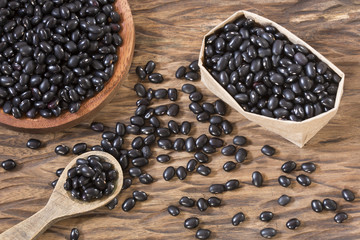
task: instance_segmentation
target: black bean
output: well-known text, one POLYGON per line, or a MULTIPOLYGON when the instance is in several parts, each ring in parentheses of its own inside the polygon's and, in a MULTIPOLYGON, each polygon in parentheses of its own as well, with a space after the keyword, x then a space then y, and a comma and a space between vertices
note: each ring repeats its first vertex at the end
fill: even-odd
POLYGON ((275 154, 275 149, 272 147, 268 145, 264 145, 261 150, 262 153, 267 156, 271 156, 275 154))
POLYGON ((213 136, 220 136, 222 132, 220 127, 216 126, 218 125, 210 124, 209 127, 209 133, 213 136))
POLYGON ((200 163, 208 163, 209 161, 209 159, 207 155, 201 152, 196 152, 194 155, 195 159, 200 163))
POLYGON ((197 227, 198 226, 200 221, 199 220, 199 219, 195 217, 193 217, 186 219, 184 222, 184 227, 188 229, 192 229, 197 227))
POLYGON ((58 181, 58 179, 55 180, 50 183, 50 184, 54 189, 58 181))
POLYGON ((224 120, 221 124, 221 126, 223 130, 223 131, 226 135, 231 134, 231 133, 233 130, 232 124, 227 120, 224 120))
POLYGON ((195 151, 196 147, 195 141, 193 137, 190 137, 186 139, 185 142, 185 148, 187 152, 191 152, 195 151))
POLYGON ((168 96, 169 100, 174 101, 176 101, 178 96, 177 91, 175 88, 169 88, 168 91, 168 96))
POLYGON ((334 200, 330 199, 326 198, 328 199, 324 199, 323 201, 323 205, 326 210, 331 211, 335 211, 337 208, 337 204, 334 200))
POLYGON ((221 153, 225 156, 230 156, 235 154, 236 148, 234 145, 229 145, 224 147, 223 147, 221 151, 221 153))
POLYGON ((199 75, 197 72, 191 71, 189 72, 188 72, 184 75, 185 79, 190 81, 194 81, 198 80, 200 76, 199 75))
POLYGON ((164 81, 163 76, 159 73, 152 73, 148 76, 148 80, 153 83, 160 83, 164 81))
POLYGON ((229 161, 227 162, 223 165, 223 169, 228 172, 229 172, 235 169, 236 167, 236 163, 233 162, 233 161, 229 161))
POLYGON ((311 206, 313 210, 313 211, 318 212, 322 212, 323 210, 323 205, 321 201, 319 200, 312 200, 311 205, 311 206))
POLYGON ((167 98, 167 90, 162 88, 162 89, 155 90, 154 95, 155 98, 158 99, 163 99, 167 98))
POLYGON ((226 113, 226 107, 225 103, 221 100, 216 100, 214 104, 215 112, 220 115, 225 115, 226 113))
POLYGON ((118 199, 116 198, 115 198, 107 204, 106 207, 110 210, 114 209, 118 203, 118 199))
POLYGON ((342 191, 342 195, 345 200, 351 202, 355 200, 355 195, 351 190, 347 189, 343 189, 342 191))
POLYGON ((240 146, 242 146, 246 144, 247 140, 244 136, 235 136, 233 139, 233 144, 240 146))
POLYGON ((139 181, 143 184, 149 184, 153 182, 154 180, 151 175, 147 173, 144 173, 139 176, 139 181))
POLYGON ((187 164, 186 169, 188 172, 193 172, 195 170, 197 163, 198 162, 194 159, 190 159, 187 164))
POLYGON ((148 196, 145 192, 141 191, 134 191, 133 194, 133 198, 137 201, 143 201, 147 200, 148 196))
POLYGON ((298 218, 294 218, 289 220, 288 220, 286 224, 286 227, 289 229, 294 230, 298 228, 301 224, 300 220, 296 219, 298 218))
POLYGON ((168 210, 169 214, 173 216, 175 216, 179 215, 180 211, 180 209, 175 206, 171 205, 170 205, 167 210, 168 210))
POLYGON ((303 186, 309 186, 311 183, 311 179, 307 176, 303 174, 302 174, 298 176, 297 175, 296 179, 299 184, 303 186))
POLYGON ((154 70, 156 66, 156 64, 151 60, 149 61, 148 61, 145 67, 145 70, 147 74, 151 74, 154 70))
POLYGON ((184 180, 186 178, 187 174, 186 169, 182 166, 181 166, 176 169, 176 173, 177 177, 181 180, 184 180))
POLYGON ((261 173, 257 171, 256 171, 252 173, 252 184, 257 187, 261 187, 263 183, 263 177, 261 173))
POLYGON ((190 70, 197 72, 195 71, 199 71, 200 67, 199 69, 198 63, 198 60, 196 60, 192 62, 189 64, 189 69, 192 69, 190 70))
POLYGON ((196 170, 197 172, 198 173, 204 176, 206 176, 210 174, 211 173, 211 169, 208 167, 204 165, 199 165, 196 170))
POLYGON ((221 123, 223 120, 224 119, 220 116, 211 116, 210 119, 210 124, 216 124, 214 125, 220 124, 221 124, 221 123))
POLYGON ((207 201, 207 202, 210 207, 219 207, 221 204, 221 199, 220 199, 216 197, 210 197, 207 201))
POLYGON ((124 190, 130 187, 132 183, 132 182, 131 178, 124 178, 123 183, 122 190, 124 190))
POLYGON ((272 212, 268 211, 265 211, 261 213, 259 217, 260 220, 263 221, 268 222, 272 220, 274 215, 272 212))
POLYGON ((186 72, 186 67, 182 66, 178 68, 175 74, 175 77, 179 79, 183 78, 185 76, 186 72))
POLYGON ((209 188, 209 192, 212 193, 222 193, 226 190, 224 185, 222 184, 212 184, 209 188))
POLYGON ((83 153, 87 150, 87 144, 85 143, 78 143, 76 144, 75 144, 72 150, 74 154, 79 155, 83 153))
POLYGON ((219 138, 214 137, 210 139, 208 140, 210 141, 208 141, 210 145, 216 148, 219 148, 223 146, 224 145, 224 141, 223 140, 219 138))
POLYGON ((235 159, 238 163, 242 163, 246 158, 247 156, 247 152, 244 148, 240 148, 240 150, 239 148, 235 155, 235 159))
POLYGON ((272 238, 276 236, 277 232, 275 229, 271 228, 265 228, 260 231, 260 235, 265 238, 272 238))
POLYGON ((206 211, 207 207, 208 209, 208 204, 206 200, 203 198, 199 198, 197 202, 197 204, 196 202, 198 208, 201 212, 206 211))
POLYGON ((185 207, 193 207, 195 204, 195 200, 192 199, 188 197, 183 196, 185 197, 183 197, 179 200, 179 204, 185 207))
POLYGON ((208 137, 204 134, 201 135, 197 138, 195 144, 196 142, 196 148, 201 149, 208 141, 208 137))
POLYGON ((167 111, 167 115, 170 116, 177 116, 177 115, 179 111, 179 105, 177 104, 171 104, 168 109, 167 111))
POLYGON ((198 229, 195 235, 196 238, 199 239, 208 239, 211 235, 211 231, 207 229, 198 229))
POLYGON ((196 91, 196 87, 194 85, 190 84, 184 84, 182 87, 182 91, 185 93, 190 94, 196 91))
POLYGON ((203 96, 200 92, 194 92, 189 95, 189 99, 192 101, 197 102, 201 100, 202 100, 203 96))
POLYGON ((181 138, 178 138, 174 141, 173 148, 176 151, 183 151, 184 149, 185 144, 185 140, 181 138))
POLYGON ((224 185, 226 190, 229 191, 234 190, 238 188, 239 188, 240 184, 238 180, 234 179, 232 180, 230 180, 225 183, 225 185, 224 185))
POLYGON ((6 160, 2 162, 1 163, 2 168, 6 170, 11 170, 15 168, 16 166, 16 162, 14 160, 10 159, 6 160))
POLYGON ((195 114, 197 114, 203 112, 203 108, 201 107, 199 103, 195 102, 191 102, 193 103, 189 104, 189 109, 195 114))
POLYGON ((209 154, 214 153, 216 152, 216 148, 209 144, 205 144, 202 149, 204 152, 209 154))
POLYGON ((132 177, 139 177, 142 173, 140 168, 136 167, 133 167, 129 169, 129 175, 132 177))
POLYGON ((37 139, 29 139, 26 144, 27 147, 31 149, 36 149, 40 147, 41 145, 41 141, 37 139))
POLYGON ((348 215, 344 212, 339 212, 341 213, 337 213, 334 217, 334 221, 338 223, 342 223, 344 221, 348 219, 348 215))
POLYGON ((291 197, 288 197, 290 196, 283 194, 285 195, 280 196, 278 200, 278 204, 281 206, 285 206, 286 205, 291 201, 291 197))
POLYGON ((134 198, 131 197, 126 199, 125 200, 122 205, 122 207, 123 211, 127 212, 131 210, 135 205, 136 202, 134 198))
POLYGON ((301 166, 301 169, 306 172, 311 173, 315 171, 316 169, 316 165, 314 163, 310 162, 305 162, 307 163, 303 163, 301 166))
POLYGON ((240 212, 236 214, 235 214, 232 219, 232 225, 235 226, 236 226, 245 221, 245 217, 244 213, 240 212))
POLYGON ((283 175, 281 176, 279 176, 278 181, 280 185, 284 187, 288 187, 291 183, 291 179, 283 175))
POLYGON ((132 162, 133 166, 140 167, 142 167, 148 164, 149 163, 148 159, 147 159, 143 157, 138 157, 140 158, 136 158, 132 159, 132 162))
POLYGON ((79 230, 77 228, 73 228, 71 231, 70 236, 70 240, 78 240, 80 235, 79 230))

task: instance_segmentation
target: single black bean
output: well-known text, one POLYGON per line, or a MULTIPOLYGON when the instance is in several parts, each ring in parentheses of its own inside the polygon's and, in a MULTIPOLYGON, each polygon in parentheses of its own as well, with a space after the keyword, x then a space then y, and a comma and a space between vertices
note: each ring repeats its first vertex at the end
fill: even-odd
POLYGON ((286 162, 281 166, 281 170, 286 173, 289 173, 296 169, 297 164, 293 161, 288 161, 286 162))
POLYGON ((85 152, 87 148, 87 144, 85 143, 78 143, 76 144, 75 144, 72 150, 74 154, 79 155, 85 152))
POLYGON ((203 198, 199 198, 197 202, 197 204, 196 202, 198 208, 201 212, 206 211, 207 207, 208 209, 208 204, 206 200, 203 198))
POLYGON ((178 114, 179 110, 179 105, 177 104, 171 104, 168 109, 167 114, 169 116, 176 116, 178 114))
POLYGON ((210 174, 211 173, 211 169, 208 167, 204 165, 199 165, 196 170, 197 172, 198 173, 204 176, 206 176, 210 174))
POLYGON ((209 127, 209 133, 213 136, 220 136, 222 132, 220 127, 216 126, 218 125, 210 124, 209 127))
POLYGON ((98 122, 92 122, 90 128, 91 126, 91 129, 97 132, 103 132, 104 130, 104 125, 102 123, 98 122))
POLYGON ((131 210, 135 205, 136 202, 134 198, 132 197, 126 199, 125 200, 122 205, 122 207, 123 211, 127 212, 131 210))
POLYGON ((272 220, 274 215, 272 212, 268 211, 265 211, 261 213, 259 217, 260 220, 263 221, 268 222, 272 220))
POLYGON ((175 88, 169 88, 168 91, 168 96, 169 100, 174 101, 176 101, 178 96, 177 91, 175 88))
POLYGON ((235 154, 235 159, 238 163, 242 163, 246 158, 247 156, 247 152, 244 148, 240 148, 235 154))
POLYGON ((186 139, 185 142, 185 148, 187 152, 191 152, 195 151, 196 147, 196 145, 195 141, 193 137, 190 137, 186 139))
POLYGON ((211 193, 215 193, 215 194, 219 193, 223 193, 226 189, 224 185, 222 184, 212 184, 209 188, 209 192, 211 193))
POLYGON ((144 173, 139 176, 139 181, 143 184, 151 184, 154 180, 151 175, 147 173, 144 173))
POLYGON ((159 73, 150 73, 152 74, 148 75, 148 80, 153 83, 160 83, 164 81, 163 76, 159 73))
POLYGON ((116 197, 105 206, 110 210, 114 209, 118 203, 118 199, 116 197))
POLYGON ((16 162, 14 160, 10 159, 6 160, 2 162, 1 163, 2 168, 5 170, 11 170, 15 168, 16 166, 16 162))
POLYGON ((202 112, 198 114, 197 113, 196 119, 197 117, 197 121, 202 122, 208 121, 210 117, 209 113, 205 111, 203 112, 202 112))
POLYGON ((210 207, 219 207, 221 204, 221 199, 220 199, 216 197, 210 197, 207 201, 207 202, 210 207))
POLYGON ((288 220, 286 224, 286 227, 289 229, 294 230, 298 228, 301 224, 300 220, 296 219, 298 218, 294 218, 289 220, 288 220))
POLYGON ((216 148, 209 144, 205 144, 202 149, 205 153, 209 154, 214 153, 216 152, 216 148))
POLYGON ((201 100, 202 100, 203 96, 200 92, 194 92, 189 95, 189 99, 192 101, 197 102, 201 100))
POLYGON ((195 235, 196 238, 199 239, 208 239, 211 235, 211 231, 207 229, 198 229, 195 235))
POLYGON ((138 167, 133 167, 129 169, 129 175, 132 177, 139 177, 142 173, 140 168, 138 167))
POLYGON ((204 153, 200 152, 196 152, 194 155, 195 159, 200 163, 208 163, 209 161, 209 160, 208 156, 204 153))
POLYGON ((69 149, 70 148, 65 145, 58 145, 57 147, 56 145, 55 152, 58 156, 59 155, 63 155, 63 156, 67 154, 68 154, 69 150, 69 149))
POLYGON ((179 200, 179 204, 185 207, 193 207, 195 204, 195 200, 192 199, 188 197, 185 196, 183 197, 179 200))
POLYGON ((175 77, 179 79, 183 78, 185 76, 186 72, 186 67, 182 66, 178 68, 175 74, 175 77))
POLYGON ((227 162, 223 165, 223 169, 228 172, 229 172, 235 169, 236 167, 236 163, 233 162, 233 161, 229 161, 227 162))
POLYGON ((123 183, 122 190, 124 190, 130 187, 132 183, 132 182, 131 178, 124 178, 123 183))
POLYGON ((261 151, 264 155, 269 156, 271 156, 275 154, 275 149, 272 147, 268 145, 264 145, 261 149, 261 151))
POLYGON ((232 225, 235 226, 236 226, 245 221, 245 216, 243 212, 238 212, 240 213, 235 214, 232 219, 232 225))
POLYGON ((78 240, 80 236, 80 233, 78 229, 77 228, 73 228, 70 233, 70 240, 78 240))
POLYGON ((204 134, 201 135, 197 138, 195 144, 196 142, 196 147, 197 149, 201 149, 208 141, 208 137, 204 134))
POLYGON ((181 180, 184 180, 186 178, 187 174, 186 169, 182 166, 181 166, 176 169, 176 173, 177 177, 181 180))
POLYGON ((172 144, 171 140, 167 139, 159 139, 158 142, 158 146, 163 149, 168 150, 166 149, 170 149, 172 148, 172 144))
POLYGON ((194 85, 190 84, 184 84, 182 87, 182 91, 185 93, 190 94, 196 91, 196 87, 194 85))
POLYGON ((297 175, 296 179, 299 184, 303 186, 309 186, 311 183, 311 179, 307 176, 303 174, 302 174, 298 176, 297 175))
POLYGON ((134 89, 136 93, 139 97, 144 97, 142 98, 146 97, 146 89, 141 83, 137 83, 136 85, 135 83, 134 89))
POLYGON ((310 162, 305 162, 307 163, 303 163, 301 166, 301 169, 306 172, 311 173, 315 171, 316 169, 316 165, 314 163, 310 162))
POLYGON ((221 124, 221 123, 223 120, 224 119, 220 116, 211 116, 210 119, 210 124, 212 124, 216 125, 221 124))
POLYGON ((223 146, 224 144, 224 140, 223 140, 219 138, 214 137, 210 139, 208 140, 210 141, 208 141, 210 145, 216 148, 219 148, 223 146))
POLYGON ((226 113, 226 107, 225 103, 221 100, 216 100, 214 104, 215 112, 220 115, 225 115, 226 113))
POLYGON ((171 205, 170 205, 167 210, 168 210, 169 214, 173 216, 176 216, 180 214, 180 209, 178 207, 171 205))
POLYGON ((145 70, 140 66, 137 66, 136 69, 136 73, 141 80, 144 80, 145 79, 147 74, 145 70))
POLYGON ((283 175, 281 176, 279 176, 278 181, 280 185, 284 187, 288 187, 291 183, 291 179, 283 175))
POLYGON ((234 179, 227 181, 224 186, 226 187, 224 188, 228 191, 234 190, 238 188, 239 188, 240 184, 240 182, 238 180, 234 179))
POLYGON ((352 191, 348 189, 344 189, 343 191, 342 189, 342 195, 345 200, 351 202, 355 200, 355 195, 352 191))
POLYGON ((134 191, 133 194, 133 198, 137 201, 143 201, 147 200, 148 196, 145 192, 141 191, 134 191))
POLYGON ((155 90, 154 95, 155 98, 158 99, 163 99, 167 98, 167 90, 162 88, 161 89, 155 90))
POLYGON ((27 147, 31 149, 36 149, 40 147, 41 145, 41 141, 37 139, 29 139, 26 144, 27 147))
POLYGON ((257 171, 256 171, 252 173, 252 184, 257 187, 261 187, 263 183, 263 177, 261 173, 257 171))
POLYGON ((321 201, 319 200, 312 200, 311 205, 311 206, 313 210, 313 211, 318 212, 322 212, 323 210, 323 205, 321 201))
POLYGON ((192 229, 197 227, 198 226, 200 221, 199 220, 199 219, 195 217, 190 217, 192 218, 187 218, 184 222, 184 227, 188 229, 192 229))
POLYGON ((163 177, 165 181, 168 181, 172 179, 175 175, 175 171, 174 167, 170 166, 166 168, 163 173, 163 177))
POLYGON ((291 201, 291 197, 288 197, 290 196, 283 194, 285 195, 280 196, 278 200, 278 204, 281 206, 285 206, 286 205, 291 201))
POLYGON ((246 137, 242 136, 235 136, 233 139, 233 144, 240 146, 241 146, 245 145, 247 141, 246 137))
POLYGON ((186 169, 188 172, 193 172, 195 170, 197 163, 198 162, 194 159, 190 159, 187 164, 186 169))
POLYGON ((260 235, 265 238, 272 238, 276 236, 277 232, 274 228, 265 228, 260 231, 260 235))
POLYGON ((326 199, 323 200, 323 205, 326 210, 331 211, 335 211, 337 208, 337 204, 334 200, 326 198, 326 199))
POLYGON ((232 124, 227 120, 224 120, 221 124, 221 126, 223 130, 223 131, 226 135, 231 134, 231 133, 233 130, 232 124))
POLYGON ((234 155, 236 151, 236 147, 233 145, 230 145, 223 147, 221 151, 221 153, 225 156, 229 156, 234 155))
POLYGON ((341 223, 346 220, 348 219, 348 215, 344 212, 339 212, 341 213, 337 213, 334 217, 334 221, 337 223, 341 223))

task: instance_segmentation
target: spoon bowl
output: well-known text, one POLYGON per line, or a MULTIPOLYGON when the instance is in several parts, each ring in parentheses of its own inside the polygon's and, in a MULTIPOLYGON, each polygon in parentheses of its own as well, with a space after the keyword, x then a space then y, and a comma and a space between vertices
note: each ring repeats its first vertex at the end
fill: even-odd
POLYGON ((0 239, 5 240, 11 240, 15 239, 20 240, 25 240, 34 239, 40 235, 54 223, 60 220, 85 213, 105 205, 115 198, 120 193, 123 182, 123 173, 120 165, 116 159, 111 155, 107 153, 99 151, 90 151, 92 152, 87 152, 76 157, 71 161, 68 164, 59 178, 46 206, 36 213, 13 227, 0 234, 0 239), (104 160, 112 164, 118 173, 118 178, 115 183, 115 187, 112 193, 99 199, 97 199, 87 202, 73 198, 69 192, 64 189, 64 184, 67 178, 67 173, 70 168, 74 167, 78 158, 86 158, 92 155, 96 155, 100 157, 104 160))

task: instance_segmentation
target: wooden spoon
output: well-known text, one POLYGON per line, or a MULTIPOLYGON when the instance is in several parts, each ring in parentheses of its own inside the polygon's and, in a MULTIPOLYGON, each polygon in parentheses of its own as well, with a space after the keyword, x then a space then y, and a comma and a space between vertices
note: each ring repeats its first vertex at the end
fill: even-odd
POLYGON ((107 153, 99 151, 90 151, 92 152, 87 152, 76 157, 67 165, 60 177, 46 206, 32 216, 0 234, 0 240, 25 240, 34 239, 40 235, 55 222, 63 219, 90 211, 105 205, 115 198, 119 193, 122 187, 123 181, 123 173, 120 165, 116 159, 111 155, 107 153), (114 166, 114 169, 118 171, 118 178, 115 183, 115 187, 112 193, 108 196, 104 196, 100 199, 93 200, 89 202, 86 202, 73 198, 70 193, 63 188, 67 177, 67 171, 75 165, 78 158, 86 158, 91 155, 97 155, 114 166))

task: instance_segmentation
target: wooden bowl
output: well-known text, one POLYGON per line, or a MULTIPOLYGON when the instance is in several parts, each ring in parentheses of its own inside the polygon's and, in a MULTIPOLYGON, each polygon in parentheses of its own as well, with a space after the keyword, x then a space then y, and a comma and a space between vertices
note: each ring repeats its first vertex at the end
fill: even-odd
POLYGON ((305 42, 295 35, 280 25, 268 19, 253 13, 246 11, 238 11, 214 28, 204 36, 199 57, 199 64, 201 75, 201 80, 208 89, 225 102, 232 107, 242 115, 251 121, 256 123, 264 128, 277 134, 300 147, 302 147, 323 127, 334 117, 338 110, 343 92, 345 74, 330 61, 305 42), (341 80, 338 86, 334 108, 326 112, 300 122, 296 122, 288 120, 281 120, 260 115, 245 111, 227 91, 227 90, 218 83, 207 70, 204 65, 204 54, 206 37, 214 33, 219 29, 223 27, 228 23, 231 22, 240 17, 241 16, 245 16, 245 17, 253 20, 263 26, 270 25, 275 27, 278 31, 282 33, 292 42, 296 44, 301 44, 307 48, 322 61, 326 63, 330 69, 331 69, 341 77, 341 80))
POLYGON ((71 113, 67 111, 63 113, 58 117, 44 118, 38 115, 35 119, 30 119, 25 116, 19 119, 14 118, 12 115, 6 114, 1 110, 0 115, 0 124, 15 130, 31 132, 44 132, 62 130, 77 125, 84 119, 88 119, 97 112, 113 98, 118 90, 123 79, 127 77, 131 64, 134 51, 135 41, 135 33, 134 24, 130 7, 127 0, 118 0, 114 3, 116 11, 121 15, 121 30, 120 34, 123 40, 123 44, 119 47, 117 52, 119 59, 115 66, 114 74, 105 85, 103 90, 98 93, 93 97, 82 102, 80 109, 75 113, 71 113))

